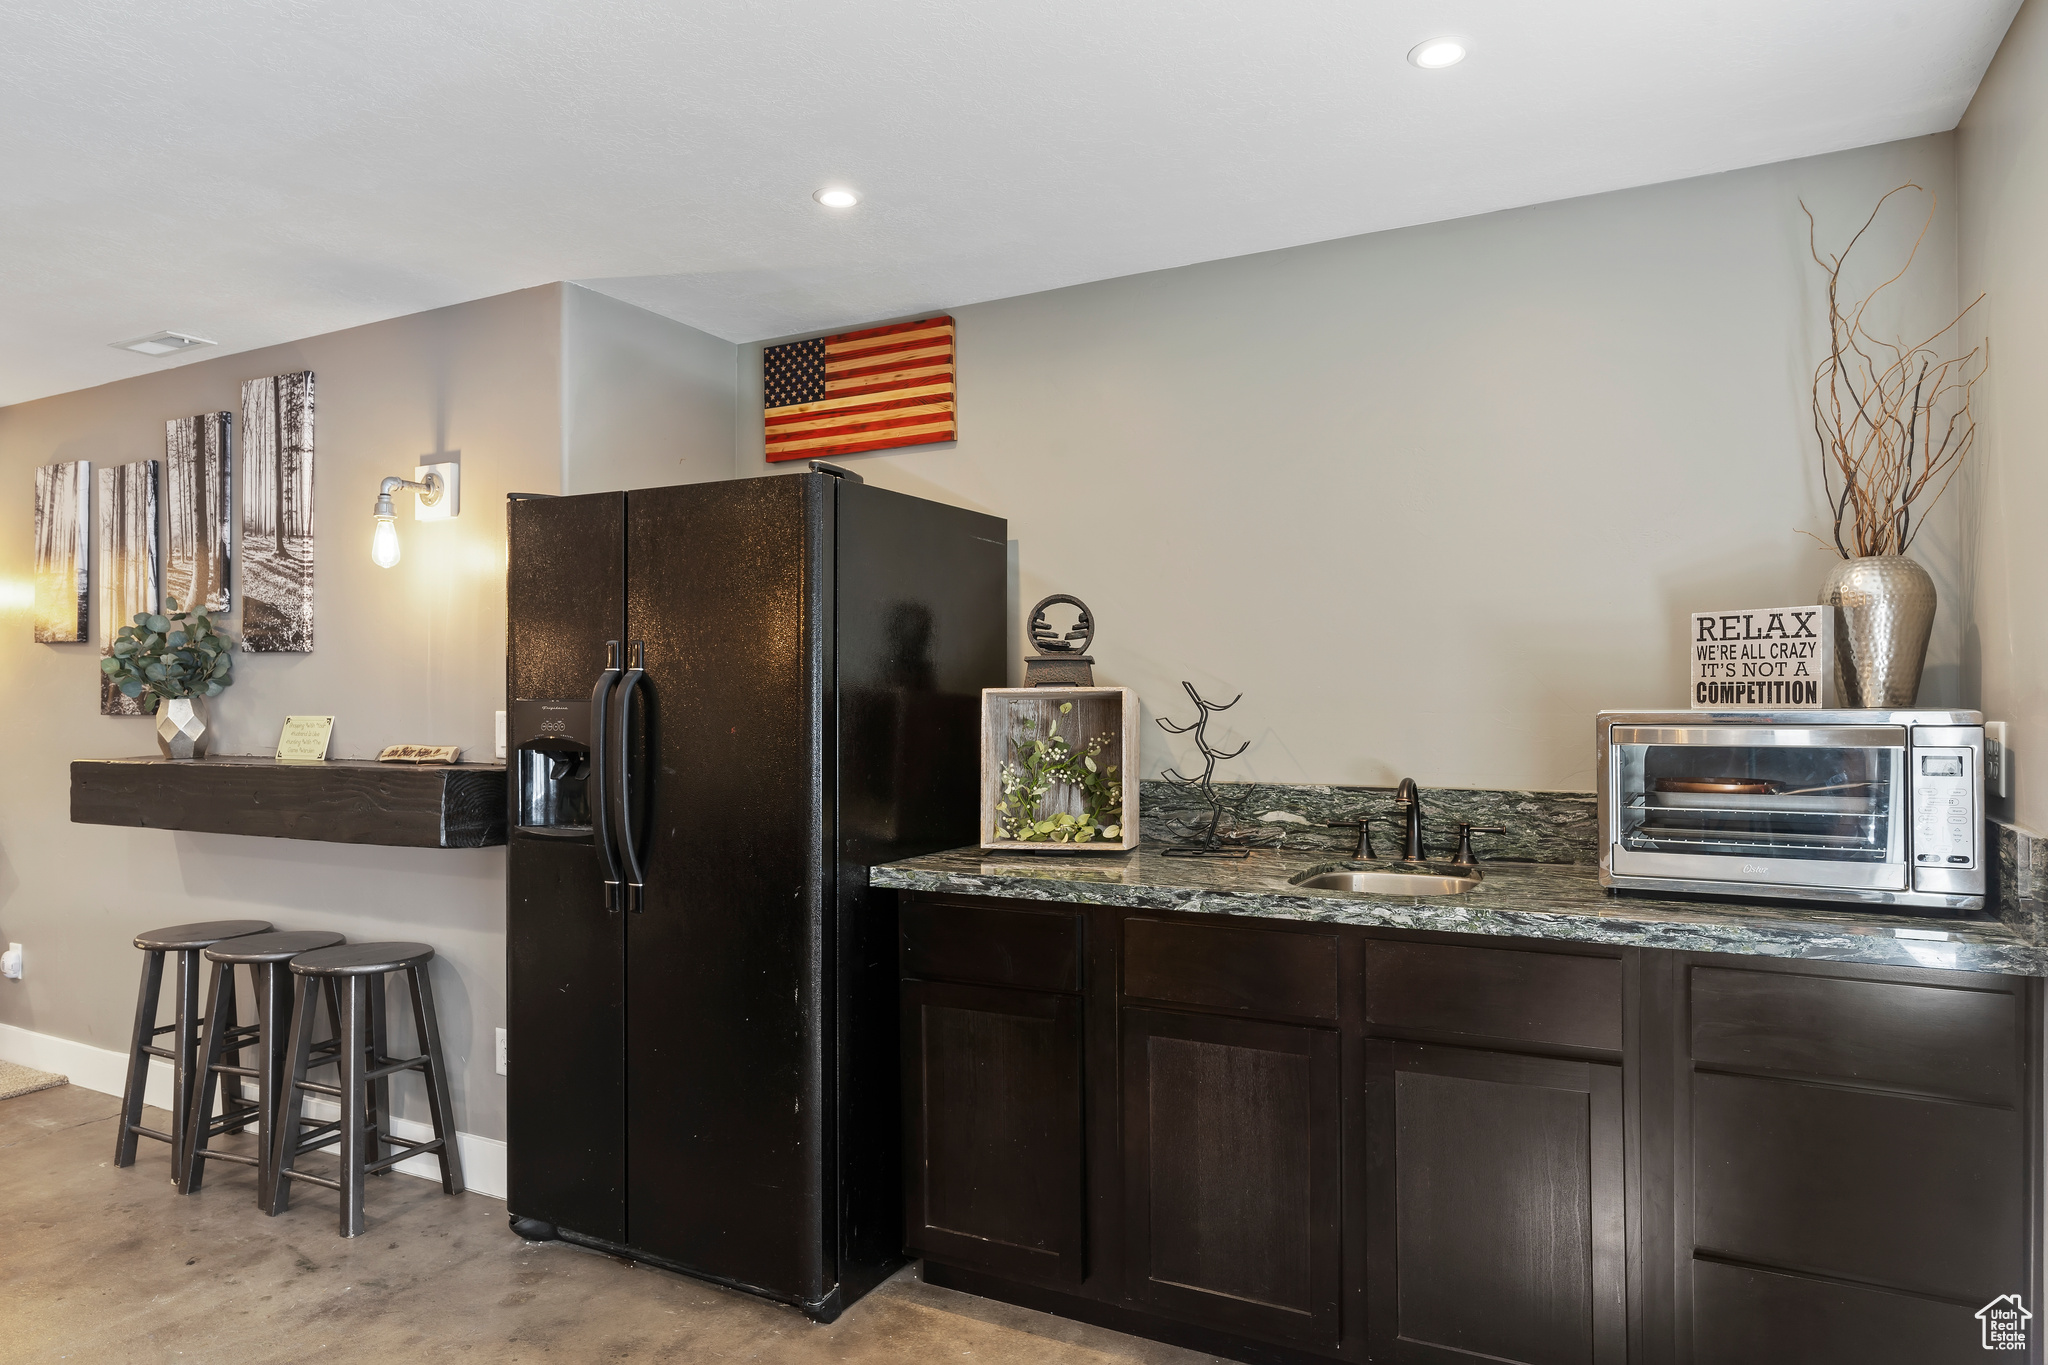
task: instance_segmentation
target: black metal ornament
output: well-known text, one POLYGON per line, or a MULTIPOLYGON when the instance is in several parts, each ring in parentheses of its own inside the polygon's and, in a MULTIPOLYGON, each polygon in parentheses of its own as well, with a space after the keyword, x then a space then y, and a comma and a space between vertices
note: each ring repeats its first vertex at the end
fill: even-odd
POLYGON ((1095 630, 1092 614, 1079 598, 1066 594, 1055 594, 1045 598, 1034 608, 1029 621, 1030 640, 1039 657, 1025 659, 1026 685, 1031 686, 1092 686, 1094 682, 1092 670, 1093 659, 1088 654, 1095 630), (1079 617, 1074 629, 1063 634, 1050 624, 1045 614, 1048 607, 1057 604, 1069 604, 1078 609, 1079 617))
POLYGON ((1198 708, 1198 720, 1190 725, 1177 725, 1160 716, 1156 723, 1171 734, 1194 733, 1197 747, 1205 759, 1204 771, 1198 779, 1185 776, 1169 768, 1161 775, 1165 780, 1199 794, 1210 808, 1211 818, 1202 842, 1172 846, 1162 851, 1165 857, 1218 857, 1240 859, 1248 857, 1247 848, 1226 846, 1218 833, 1224 814, 1230 815, 1234 826, 1239 811, 1252 794, 1253 784, 1245 784, 1243 793, 1233 802, 1224 800, 1213 788, 1213 773, 1218 761, 1231 759, 1243 753, 1249 746, 1248 740, 1227 753, 1216 751, 1206 739, 1206 725, 1211 714, 1228 709, 1241 700, 1241 693, 1229 703, 1214 704, 1200 697, 1191 682, 1183 681, 1182 686, 1198 708))

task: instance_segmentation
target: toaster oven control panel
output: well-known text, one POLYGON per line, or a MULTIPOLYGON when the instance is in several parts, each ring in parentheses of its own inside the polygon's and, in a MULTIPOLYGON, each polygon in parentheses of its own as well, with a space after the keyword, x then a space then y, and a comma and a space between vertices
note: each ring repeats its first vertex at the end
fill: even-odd
POLYGON ((1911 752, 1914 827, 1913 854, 1916 866, 1967 869, 1975 866, 1976 777, 1973 751, 1968 748, 1929 748, 1916 746, 1911 752))

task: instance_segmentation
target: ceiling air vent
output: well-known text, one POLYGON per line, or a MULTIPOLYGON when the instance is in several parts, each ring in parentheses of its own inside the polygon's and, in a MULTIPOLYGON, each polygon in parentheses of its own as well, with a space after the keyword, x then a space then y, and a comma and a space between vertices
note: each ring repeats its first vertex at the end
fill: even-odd
POLYGON ((157 356, 179 353, 196 348, 218 344, 212 341, 187 334, 170 331, 161 331, 154 334, 113 344, 114 348, 130 350, 144 355, 157 356))

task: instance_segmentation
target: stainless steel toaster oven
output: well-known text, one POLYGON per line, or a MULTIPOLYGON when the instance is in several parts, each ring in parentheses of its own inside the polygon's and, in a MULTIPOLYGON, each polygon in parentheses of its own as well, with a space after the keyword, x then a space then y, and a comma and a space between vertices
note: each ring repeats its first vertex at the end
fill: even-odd
POLYGON ((1982 715, 1971 711, 1834 710, 1790 712, 1603 712, 1598 719, 1601 883, 1619 888, 1873 903, 1930 909, 1975 910, 1985 905, 1986 870, 1982 715))

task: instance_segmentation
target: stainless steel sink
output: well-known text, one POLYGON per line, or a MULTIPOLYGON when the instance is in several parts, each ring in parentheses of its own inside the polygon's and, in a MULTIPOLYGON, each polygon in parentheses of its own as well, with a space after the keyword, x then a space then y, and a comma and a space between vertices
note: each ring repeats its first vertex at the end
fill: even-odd
POLYGON ((1424 895, 1450 895, 1472 891, 1482 883, 1479 875, 1422 870, 1412 871, 1366 871, 1344 870, 1317 873, 1293 880, 1293 884, 1306 888, 1366 895, 1416 896, 1424 895))

